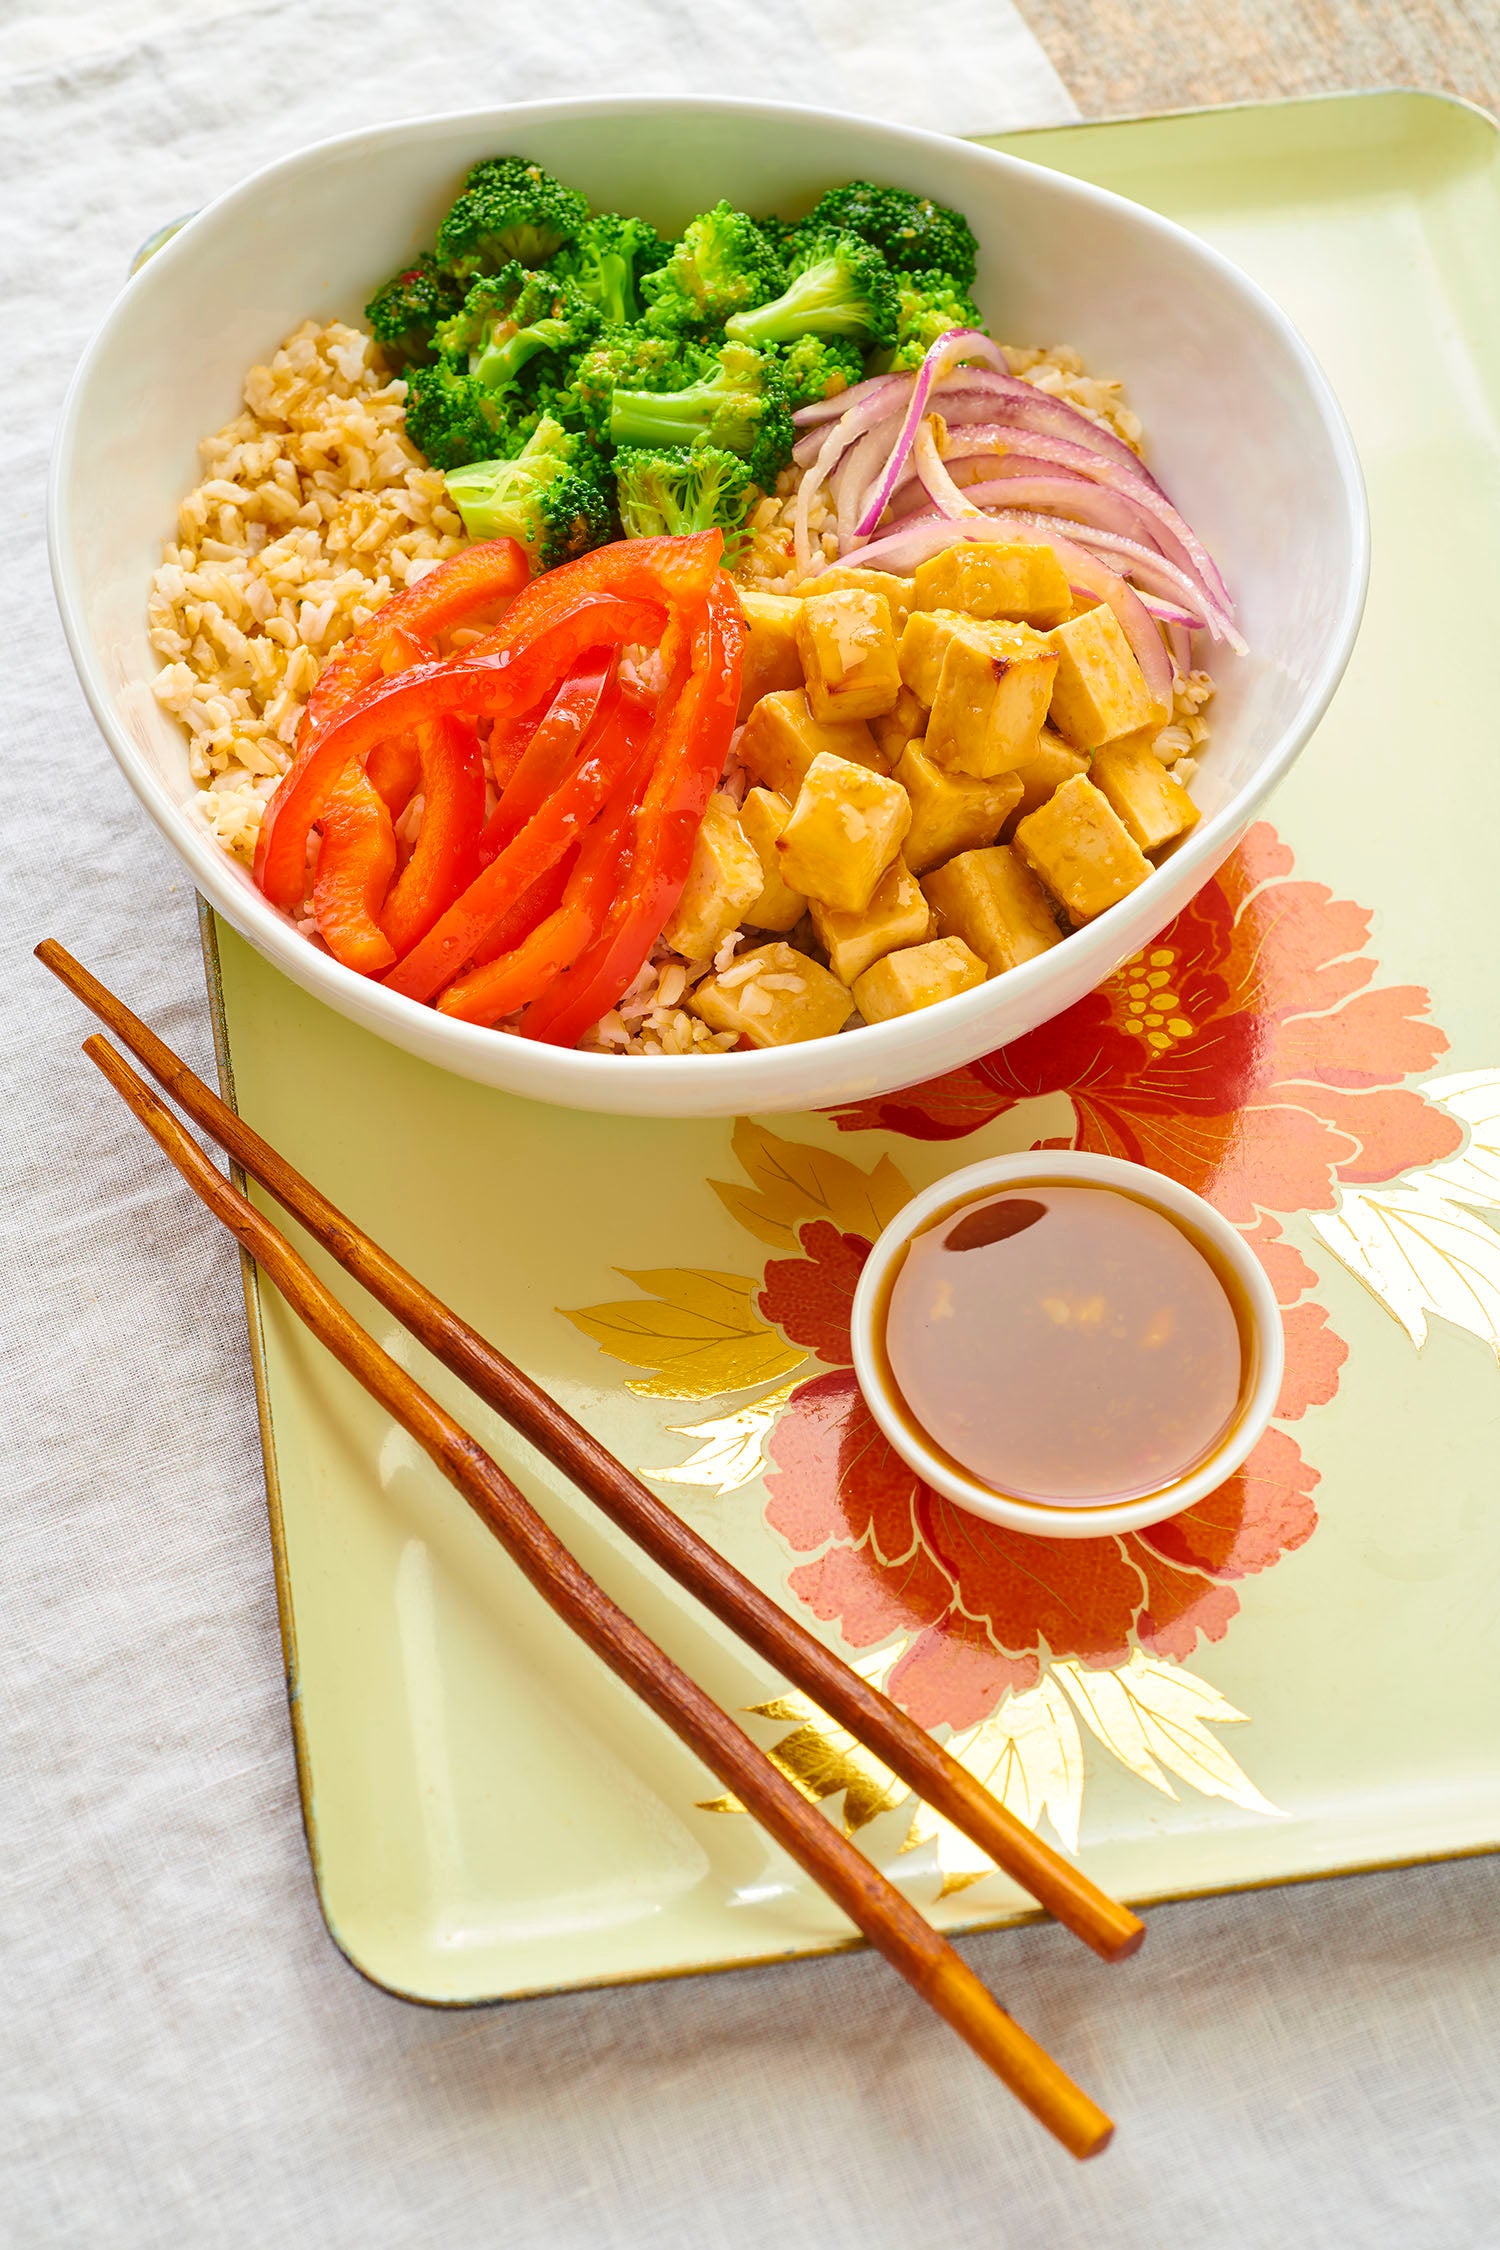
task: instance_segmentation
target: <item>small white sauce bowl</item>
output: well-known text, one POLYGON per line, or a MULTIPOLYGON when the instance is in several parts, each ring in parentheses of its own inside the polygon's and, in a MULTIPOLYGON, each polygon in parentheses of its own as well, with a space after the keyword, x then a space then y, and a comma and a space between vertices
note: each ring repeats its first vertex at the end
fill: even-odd
POLYGON ((1241 1466, 1269 1424, 1281 1389, 1284 1355, 1281 1315, 1264 1270, 1240 1233, 1198 1195, 1151 1169, 1122 1160, 1083 1152, 1036 1150, 984 1161, 949 1175, 913 1199, 879 1236, 864 1267, 853 1303, 852 1344, 856 1377, 876 1422, 899 1455, 928 1485, 971 1513, 1015 1530, 1052 1539, 1089 1537, 1138 1529, 1179 1513, 1225 1482, 1241 1466), (1208 1458, 1171 1485, 1146 1496, 1113 1502, 1055 1505, 1003 1495, 969 1475, 919 1434, 896 1389, 880 1332, 895 1269, 911 1240, 937 1220, 996 1191, 1046 1185, 1097 1185, 1123 1191, 1187 1228, 1209 1247, 1237 1287, 1248 1318, 1251 1370, 1236 1417, 1208 1458))

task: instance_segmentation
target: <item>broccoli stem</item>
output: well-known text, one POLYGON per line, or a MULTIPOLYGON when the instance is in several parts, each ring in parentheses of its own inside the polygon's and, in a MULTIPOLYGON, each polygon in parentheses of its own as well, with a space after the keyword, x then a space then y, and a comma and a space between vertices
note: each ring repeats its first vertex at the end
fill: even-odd
POLYGON ((703 410, 683 394, 614 391, 610 411, 610 436, 613 444, 637 447, 690 446, 705 434, 706 422, 703 410))

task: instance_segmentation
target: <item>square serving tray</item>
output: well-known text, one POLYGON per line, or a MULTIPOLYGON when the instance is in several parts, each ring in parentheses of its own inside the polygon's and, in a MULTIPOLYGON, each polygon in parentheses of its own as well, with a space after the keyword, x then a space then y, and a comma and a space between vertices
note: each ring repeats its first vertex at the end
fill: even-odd
MULTIPOLYGON (((1484 931, 1500 827, 1491 684, 1500 587, 1500 169, 1493 123, 1442 98, 1384 93, 1031 133, 991 143, 1124 192, 1203 233, 1267 285, 1311 339, 1351 416, 1369 485, 1376 543, 1369 610, 1352 666, 1319 736, 1237 856, 1157 943, 1082 1006, 988 1062, 850 1117, 668 1123, 551 1111, 436 1072, 323 1010, 207 916, 205 942, 228 1098, 353 1215, 668 1494, 703 1532, 896 1694, 1106 1885, 1138 1902, 1494 1848, 1500 1825, 1492 1651, 1500 1599, 1495 1447, 1500 1383, 1500 967, 1484 931), (1062 1544, 1020 1540, 937 1508, 860 1438, 847 1370, 847 1302, 860 1246, 910 1191, 979 1156, 1055 1138, 1138 1156, 1195 1183, 1256 1238, 1286 1311, 1289 1375, 1278 1424, 1241 1480, 1152 1538, 1062 1544)), ((311 1857, 330 1933, 364 1974, 408 1998, 452 2005, 831 1950, 853 1942, 846 1924, 675 1742, 556 1622, 429 1465, 250 1275, 247 1292, 296 1753, 311 1857)), ((316 1253, 313 1261, 381 1339, 478 1433, 616 1596, 947 1929, 1021 1921, 1030 1903, 660 1576, 316 1253)))

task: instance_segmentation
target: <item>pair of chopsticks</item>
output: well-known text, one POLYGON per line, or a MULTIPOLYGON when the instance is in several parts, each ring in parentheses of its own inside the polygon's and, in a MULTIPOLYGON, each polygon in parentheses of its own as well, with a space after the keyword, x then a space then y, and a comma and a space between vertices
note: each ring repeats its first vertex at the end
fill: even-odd
MULTIPOLYGON (((97 1033, 83 1047, 202 1201, 272 1280, 314 1336, 426 1451, 557 1614, 659 1716, 1070 2152, 1081 2159, 1100 2152, 1113 2133, 1112 2122, 993 1998, 948 1942, 596 1583, 494 1460, 358 1323, 275 1226, 242 1195, 120 1053, 97 1033)), ((448 1369, 574 1482, 663 1569, 848 1730, 1105 1960, 1124 1959, 1143 1942, 1144 1924, 1038 1839, 925 1732, 704 1542, 556 1402, 370 1239, 235 1113, 138 1017, 51 938, 35 954, 118 1038, 180 1106, 448 1369)))

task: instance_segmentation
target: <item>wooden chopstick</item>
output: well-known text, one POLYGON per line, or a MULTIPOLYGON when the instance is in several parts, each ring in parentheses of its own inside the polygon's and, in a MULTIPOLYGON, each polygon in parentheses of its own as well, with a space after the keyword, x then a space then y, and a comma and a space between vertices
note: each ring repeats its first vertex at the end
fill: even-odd
POLYGON ((1138 1950, 1145 1925, 1045 1843, 888 1698, 847 1665, 693 1531, 559 1404, 370 1239, 213 1092, 145 1023, 53 939, 38 944, 35 955, 106 1024, 184 1109, 446 1367, 576 1484, 665 1571, 848 1730, 1101 1957, 1117 1961, 1138 1950))
POLYGON ((488 1454, 360 1325, 316 1276, 287 1239, 221 1174, 173 1114, 108 1042, 96 1033, 83 1048, 204 1203, 268 1274, 297 1315, 348 1371, 428 1453, 555 1612, 675 1733, 1068 2150, 1081 2159, 1098 2153, 1112 2136, 1113 2123, 996 2001, 944 1938, 773 1765, 741 1729, 610 1599, 488 1454))

